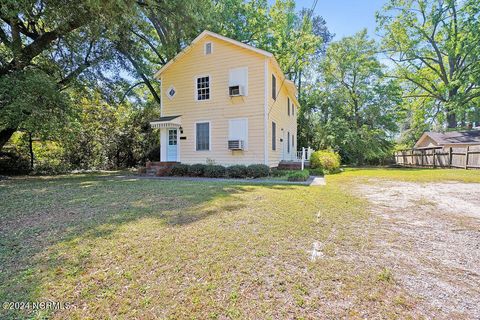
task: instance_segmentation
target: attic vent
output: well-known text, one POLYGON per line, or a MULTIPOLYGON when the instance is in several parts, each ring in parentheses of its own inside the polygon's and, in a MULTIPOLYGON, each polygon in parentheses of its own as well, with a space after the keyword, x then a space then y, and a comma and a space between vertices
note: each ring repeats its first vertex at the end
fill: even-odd
POLYGON ((208 55, 212 53, 212 44, 213 43, 209 42, 205 44, 205 54, 208 55))

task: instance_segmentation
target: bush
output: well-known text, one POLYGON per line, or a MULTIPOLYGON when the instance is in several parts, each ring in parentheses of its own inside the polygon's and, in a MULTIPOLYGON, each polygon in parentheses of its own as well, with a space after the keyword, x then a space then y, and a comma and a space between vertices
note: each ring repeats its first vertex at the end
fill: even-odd
POLYGON ((333 172, 337 171, 340 167, 340 157, 338 153, 328 150, 320 150, 322 151, 317 151, 312 154, 310 158, 310 166, 312 169, 321 168, 327 173, 333 172))
POLYGON ((257 178, 263 177, 267 177, 269 175, 270 169, 267 165, 261 164, 252 164, 247 167, 247 173, 248 177, 257 178))
POLYGON ((310 175, 309 170, 303 170, 301 171, 296 171, 289 174, 287 180, 290 181, 306 181, 309 177, 310 175))
POLYGON ((200 177, 204 175, 205 171, 205 169, 207 166, 203 164, 192 164, 188 169, 188 175, 191 176, 196 177, 200 177))
POLYGON ((281 170, 277 168, 271 168, 270 171, 269 175, 273 177, 277 177, 285 175, 286 170, 281 170))
POLYGON ((170 173, 170 175, 175 176, 187 176, 189 173, 189 165, 185 164, 176 164, 172 166, 170 173))
POLYGON ((310 169, 309 171, 312 176, 323 176, 324 174, 324 172, 322 168, 317 168, 313 169, 310 169))
POLYGON ((226 168, 220 165, 207 165, 205 168, 204 172, 204 176, 206 177, 213 178, 219 178, 224 177, 226 172, 226 168))
POLYGON ((227 173, 227 176, 231 178, 246 178, 247 176, 247 167, 244 165, 232 165, 226 169, 227 173))

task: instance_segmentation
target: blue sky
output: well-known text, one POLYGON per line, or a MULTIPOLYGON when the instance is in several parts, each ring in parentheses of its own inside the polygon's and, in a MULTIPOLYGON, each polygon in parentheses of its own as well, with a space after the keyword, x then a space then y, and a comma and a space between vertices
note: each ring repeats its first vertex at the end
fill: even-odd
MULTIPOLYGON (((342 37, 352 35, 363 28, 367 28, 370 35, 375 36, 375 12, 380 9, 387 0, 318 0, 314 13, 324 17, 331 32, 336 34, 334 40, 338 40, 342 37)), ((302 7, 311 8, 314 0, 296 0, 296 9, 300 10, 302 7)), ((269 3, 273 3, 275 0, 270 0, 269 3)))

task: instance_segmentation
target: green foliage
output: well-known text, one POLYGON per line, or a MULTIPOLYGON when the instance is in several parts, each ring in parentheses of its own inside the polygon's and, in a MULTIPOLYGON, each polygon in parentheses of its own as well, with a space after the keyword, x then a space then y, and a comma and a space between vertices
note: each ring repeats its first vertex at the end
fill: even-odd
POLYGON ((208 167, 204 164, 192 164, 188 169, 188 175, 194 177, 201 177, 204 175, 206 167, 208 167))
POLYGON ((324 175, 324 171, 323 168, 319 167, 320 168, 311 168, 309 169, 310 175, 315 176, 322 176, 324 175))
POLYGON ((188 176, 189 172, 189 165, 185 164, 176 164, 172 166, 170 173, 170 175, 175 176, 188 176))
POLYGON ((224 166, 218 165, 207 165, 205 168, 204 172, 204 176, 206 177, 213 178, 220 178, 224 177, 226 173, 226 169, 224 166))
POLYGON ((284 176, 286 172, 286 170, 281 170, 277 168, 270 168, 270 170, 269 175, 273 177, 277 177, 284 176))
POLYGON ((312 153, 310 160, 310 165, 313 169, 320 168, 327 172, 334 172, 340 168, 340 155, 334 151, 328 150, 315 151, 317 152, 312 153))
POLYGON ((348 163, 360 164, 382 162, 384 158, 390 156, 393 145, 393 136, 399 129, 397 124, 404 116, 404 110, 398 106, 401 104, 401 90, 397 83, 386 77, 384 73, 384 68, 378 60, 376 43, 368 38, 365 30, 351 37, 347 37, 331 44, 327 49, 326 55, 320 65, 319 71, 322 75, 321 81, 313 84, 308 87, 299 117, 299 143, 310 146, 316 149, 324 149, 331 148, 339 151, 343 159, 348 163))
POLYGON ((287 181, 306 181, 309 177, 310 175, 309 170, 304 169, 306 170, 295 171, 289 174, 287 179, 289 180, 287 181))
POLYGON ((247 167, 247 176, 253 178, 267 177, 269 174, 270 170, 269 166, 262 164, 252 164, 247 167))
POLYGON ((423 129, 417 127, 431 123, 440 129, 445 125, 451 128, 456 128, 460 122, 480 121, 478 114, 480 94, 480 68, 472 66, 478 65, 480 34, 480 22, 478 18, 480 13, 480 2, 476 0, 456 1, 414 0, 391 0, 377 14, 377 20, 383 41, 383 50, 387 52, 395 65, 392 75, 402 80, 405 91, 405 103, 409 108, 410 113, 406 131, 413 131, 416 140, 423 129))
POLYGON ((231 178, 247 178, 248 175, 247 168, 245 165, 233 165, 226 168, 227 170, 227 176, 231 178))

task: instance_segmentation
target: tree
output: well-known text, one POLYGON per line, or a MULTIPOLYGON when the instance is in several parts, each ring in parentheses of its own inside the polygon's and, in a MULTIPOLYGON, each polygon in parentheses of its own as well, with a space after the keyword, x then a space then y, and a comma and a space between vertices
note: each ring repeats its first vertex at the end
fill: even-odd
POLYGON ((325 57, 321 63, 319 73, 323 76, 317 84, 309 88, 309 97, 306 101, 305 109, 301 115, 302 119, 300 135, 303 139, 307 138, 307 144, 322 149, 330 147, 338 149, 346 162, 361 164, 378 161, 388 155, 392 146, 392 138, 397 129, 396 122, 401 114, 398 109, 399 102, 399 89, 394 81, 385 79, 382 65, 378 60, 376 43, 368 37, 365 29, 351 37, 347 37, 331 44, 327 49, 325 57), (312 126, 318 128, 311 137, 306 137, 311 130, 312 126))
POLYGON ((475 0, 393 0, 388 2, 383 9, 377 16, 379 28, 383 33, 383 46, 390 59, 395 65, 395 76, 408 84, 404 88, 410 92, 404 96, 417 104, 417 99, 424 107, 417 109, 419 113, 428 115, 442 124, 446 118, 447 128, 457 128, 459 118, 465 118, 470 109, 478 108, 480 93, 480 23, 478 17, 480 13, 480 2, 475 0))
POLYGON ((2 2, 0 11, 0 150, 18 128, 28 124, 38 126, 62 120, 62 111, 68 104, 68 97, 64 91, 89 68, 104 59, 109 54, 108 43, 102 41, 103 37, 115 34, 118 26, 129 21, 128 17, 132 10, 133 1, 123 0, 58 2, 32 0, 20 1, 7 0, 2 2))

